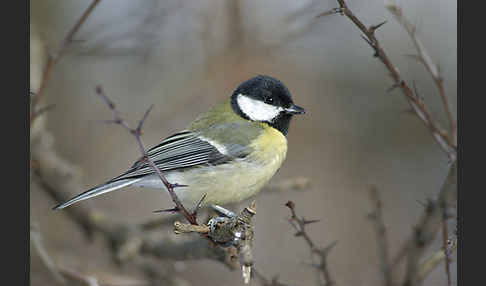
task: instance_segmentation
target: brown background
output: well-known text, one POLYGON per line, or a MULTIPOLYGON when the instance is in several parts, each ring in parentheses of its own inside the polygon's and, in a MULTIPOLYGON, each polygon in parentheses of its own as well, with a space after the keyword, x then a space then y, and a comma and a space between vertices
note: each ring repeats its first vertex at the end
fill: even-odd
MULTIPOLYGON (((46 103, 55 103, 57 107, 48 113, 48 126, 54 135, 58 152, 82 170, 84 187, 88 188, 123 172, 139 155, 134 139, 120 127, 100 124, 97 120, 109 119, 111 115, 93 91, 96 84, 101 84, 129 121, 135 123, 151 103, 156 105, 145 125, 144 142, 151 146, 170 134, 183 128, 200 113, 229 96, 237 84, 257 74, 268 74, 281 79, 291 91, 295 102, 308 110, 307 114, 294 120, 289 131, 289 147, 287 160, 273 181, 302 175, 311 179, 311 189, 301 192, 289 191, 278 194, 261 194, 258 198, 255 247, 256 261, 260 270, 270 277, 278 274, 281 281, 295 285, 312 285, 315 280, 314 270, 304 263, 309 261, 308 249, 301 239, 293 236, 293 231, 286 220, 289 214, 283 204, 290 199, 296 203, 298 212, 307 218, 322 220, 308 229, 317 243, 324 246, 335 240, 339 241, 329 257, 330 270, 338 285, 375 285, 381 281, 373 229, 366 217, 371 207, 366 193, 368 184, 375 184, 382 195, 392 254, 407 239, 423 208, 420 203, 436 195, 447 172, 447 159, 418 118, 404 111, 409 107, 399 90, 386 94, 391 83, 384 68, 376 59, 356 28, 346 18, 335 15, 315 20, 313 16, 336 6, 335 1, 237 1, 239 6, 227 1, 106 1, 100 4, 77 35, 77 40, 56 68, 46 91, 46 103)), ((50 211, 54 203, 31 184, 31 220, 39 223, 46 247, 55 261, 88 271, 139 275, 129 267, 119 269, 110 261, 101 237, 89 244, 78 229, 62 212, 50 211)), ((406 14, 418 27, 419 36, 443 73, 447 95, 455 110, 456 102, 457 53, 456 1, 414 1, 401 1, 406 14)), ((427 103, 445 127, 445 118, 437 91, 421 65, 403 55, 415 53, 407 35, 385 9, 381 0, 348 2, 351 8, 367 25, 389 20, 376 34, 406 80, 415 81, 427 103)), ((31 2, 31 75, 36 76, 35 54, 38 36, 54 51, 90 1, 53 1, 31 2)), ((113 216, 134 223, 154 216, 151 211, 172 206, 165 192, 145 190, 113 193, 84 202, 113 216)), ((213 262, 196 261, 176 264, 178 270, 191 269, 190 274, 182 276, 195 285, 243 285, 239 271, 231 272, 213 262)), ((53 281, 34 253, 31 257, 31 285, 51 285, 53 281)), ((444 285, 446 277, 441 265, 425 280, 425 285, 444 285)), ((440 249, 439 238, 430 250, 440 249)), ((454 282, 457 265, 453 261, 452 266, 454 282)), ((36 89, 39 83, 33 82, 31 88, 36 89)))

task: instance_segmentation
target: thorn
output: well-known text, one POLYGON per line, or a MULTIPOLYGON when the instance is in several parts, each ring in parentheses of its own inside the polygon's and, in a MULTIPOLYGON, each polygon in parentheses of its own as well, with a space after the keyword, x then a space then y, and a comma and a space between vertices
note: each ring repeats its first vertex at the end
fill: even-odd
POLYGON ((320 220, 309 220, 303 219, 303 224, 307 225, 310 224, 320 222, 320 220))
POLYGON ((297 232, 293 235, 296 237, 302 236, 303 234, 303 232, 301 231, 297 232))
POLYGON ((139 135, 142 133, 141 131, 143 124, 151 111, 153 109, 154 105, 155 104, 151 104, 149 108, 148 108, 144 114, 144 115, 141 120, 140 120, 136 130, 139 135))
POLYGON ((386 23, 388 22, 386 20, 376 25, 374 25, 370 26, 369 30, 373 33, 379 28, 385 24, 386 23))
POLYGON ((340 13, 341 14, 343 13, 343 9, 341 8, 334 8, 330 10, 319 14, 315 17, 318 18, 326 16, 340 13))
POLYGON ((172 189, 179 188, 187 187, 190 185, 187 185, 175 183, 174 184, 170 183, 169 185, 172 189))
POLYGON ((295 206, 295 203, 291 201, 289 201, 284 205, 286 206, 292 210, 294 210, 295 206))
POLYGON ((336 240, 332 242, 327 246, 323 249, 319 251, 319 254, 324 257, 328 255, 331 250, 337 245, 338 241, 339 240, 336 240))
POLYGON ((396 83, 394 84, 385 91, 388 93, 389 93, 395 89, 401 86, 399 85, 401 84, 396 83))
POLYGON ((175 213, 180 212, 180 209, 177 207, 173 207, 175 208, 167 209, 157 210, 153 211, 153 213, 157 213, 168 212, 175 213))
POLYGON ((205 193, 197 204, 192 214, 193 217, 196 217, 197 215, 197 213, 201 207, 203 202, 207 195, 206 193, 205 193))

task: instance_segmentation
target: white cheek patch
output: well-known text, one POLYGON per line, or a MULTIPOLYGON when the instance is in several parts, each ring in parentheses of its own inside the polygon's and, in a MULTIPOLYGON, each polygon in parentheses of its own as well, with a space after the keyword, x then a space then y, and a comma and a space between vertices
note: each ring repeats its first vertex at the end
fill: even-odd
POLYGON ((237 95, 237 103, 242 112, 249 117, 252 121, 271 121, 279 115, 283 108, 264 103, 264 102, 257 100, 251 98, 241 94, 237 95))

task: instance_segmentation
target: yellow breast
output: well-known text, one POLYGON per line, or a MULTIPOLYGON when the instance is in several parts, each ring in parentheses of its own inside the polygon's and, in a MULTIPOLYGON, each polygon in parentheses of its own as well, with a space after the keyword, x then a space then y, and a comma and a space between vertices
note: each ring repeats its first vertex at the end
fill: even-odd
POLYGON ((255 139, 251 145, 252 148, 254 148, 253 158, 255 161, 259 161, 264 164, 269 164, 274 165, 274 168, 270 168, 272 171, 276 166, 275 173, 283 162, 286 156, 287 148, 287 140, 285 136, 275 128, 271 127, 264 123, 261 123, 265 125, 263 130, 261 134, 255 139))

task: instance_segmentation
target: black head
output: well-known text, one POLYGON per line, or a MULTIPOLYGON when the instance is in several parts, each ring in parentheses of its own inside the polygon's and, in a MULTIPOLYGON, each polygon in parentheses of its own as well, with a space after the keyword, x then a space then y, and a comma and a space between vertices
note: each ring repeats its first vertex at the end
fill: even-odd
POLYGON ((285 85, 280 81, 272 77, 263 75, 259 75, 246 81, 239 85, 233 93, 231 101, 232 107, 235 112, 242 117, 249 120, 268 123, 273 127, 277 129, 285 135, 287 134, 290 121, 293 115, 306 113, 304 109, 294 104, 289 91, 285 85))

